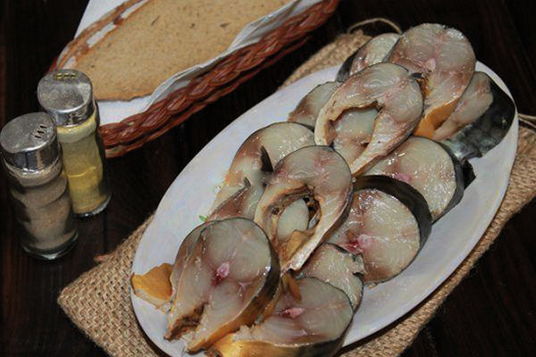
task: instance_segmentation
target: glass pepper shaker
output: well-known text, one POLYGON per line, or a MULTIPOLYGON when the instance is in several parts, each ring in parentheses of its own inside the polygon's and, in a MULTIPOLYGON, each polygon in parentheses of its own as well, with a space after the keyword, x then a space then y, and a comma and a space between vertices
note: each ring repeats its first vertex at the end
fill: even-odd
POLYGON ((9 185, 9 191, 13 199, 15 216, 22 228, 20 242, 24 250, 34 256, 49 260, 57 258, 66 253, 74 244, 77 238, 77 234, 72 209, 72 204, 69 196, 67 179, 62 167, 61 153, 58 143, 53 120, 45 113, 30 113, 16 118, 7 123, 0 133, 0 143, 3 165, 7 174, 9 185))
POLYGON ((37 93, 39 102, 43 109, 49 113, 55 122, 57 129, 58 140, 62 148, 64 166, 69 182, 70 193, 73 203, 73 208, 76 215, 83 217, 95 215, 105 209, 110 199, 110 193, 106 171, 103 142, 98 132, 99 122, 98 108, 93 97, 92 86, 90 80, 84 73, 70 69, 62 69, 48 74, 39 81, 37 93))

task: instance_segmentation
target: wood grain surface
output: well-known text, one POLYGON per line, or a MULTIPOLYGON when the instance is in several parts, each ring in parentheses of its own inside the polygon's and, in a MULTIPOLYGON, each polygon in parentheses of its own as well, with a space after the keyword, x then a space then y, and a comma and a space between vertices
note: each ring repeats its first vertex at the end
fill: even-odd
MULTIPOLYGON (((404 29, 423 22, 438 22, 459 28, 471 40, 478 58, 501 76, 512 91, 520 112, 536 114, 536 25, 531 10, 532 0, 343 0, 336 14, 323 26, 312 34, 311 40, 300 50, 288 56, 227 96, 195 115, 187 122, 141 149, 120 158, 109 160, 113 197, 107 210, 96 217, 79 221, 79 242, 71 253, 55 262, 38 261, 27 256, 18 245, 17 232, 7 194, 5 176, 0 173, 0 356, 95 356, 105 353, 83 335, 66 317, 55 302, 60 290, 82 273, 95 266, 94 257, 111 251, 154 211, 167 188, 185 165, 206 143, 235 118, 276 90, 289 74, 310 56, 354 23, 370 17, 382 16, 394 20, 404 29)), ((404 355, 412 356, 536 356, 536 286, 535 282, 536 230, 536 202, 534 201, 508 223, 498 240, 479 262, 472 272, 454 292, 404 355)), ((72 37, 88 0, 5 0, 0 5, 0 126, 17 115, 38 110, 35 89, 38 81, 54 58, 72 37)), ((370 31, 380 31, 381 27, 371 27, 370 31)))

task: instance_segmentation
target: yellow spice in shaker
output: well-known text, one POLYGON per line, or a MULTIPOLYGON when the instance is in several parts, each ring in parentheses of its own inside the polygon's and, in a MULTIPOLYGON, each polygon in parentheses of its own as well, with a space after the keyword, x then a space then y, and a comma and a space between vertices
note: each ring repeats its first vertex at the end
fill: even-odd
POLYGON ((71 127, 67 126, 63 127, 57 127, 58 139, 61 145, 63 152, 63 158, 65 170, 68 178, 70 193, 73 203, 74 213, 81 214, 85 212, 93 212, 106 202, 109 196, 105 187, 103 161, 99 152, 99 146, 98 139, 95 134, 97 127, 97 122, 95 112, 89 119, 80 125, 71 127))
POLYGON ((57 129, 57 136, 63 152, 63 162, 69 185, 69 190, 73 204, 73 211, 80 216, 90 216, 98 213, 106 207, 110 197, 105 172, 104 149, 97 129, 99 124, 98 109, 93 99, 91 83, 88 77, 79 71, 71 70, 60 70, 49 74, 40 81, 38 88, 38 97, 41 104, 55 120, 57 129))

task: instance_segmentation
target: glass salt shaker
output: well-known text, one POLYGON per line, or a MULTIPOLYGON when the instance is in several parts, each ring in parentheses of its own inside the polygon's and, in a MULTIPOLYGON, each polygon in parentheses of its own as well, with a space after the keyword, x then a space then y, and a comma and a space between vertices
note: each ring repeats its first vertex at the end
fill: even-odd
POLYGON ((37 93, 39 102, 43 109, 49 113, 55 122, 57 129, 58 140, 62 148, 64 166, 69 182, 70 193, 73 203, 73 208, 76 215, 83 217, 95 215, 105 209, 110 199, 110 193, 105 165, 104 148, 101 137, 98 132, 99 118, 98 108, 93 97, 92 85, 89 78, 83 73, 75 70, 63 69, 48 74, 39 81, 37 93))
POLYGON ((58 143, 53 120, 45 113, 31 113, 17 117, 7 123, 0 133, 0 143, 3 166, 6 171, 16 219, 21 225, 20 243, 26 252, 36 257, 50 260, 55 259, 65 254, 75 243, 77 236, 71 201, 69 196, 67 179, 62 167, 61 153, 58 143))

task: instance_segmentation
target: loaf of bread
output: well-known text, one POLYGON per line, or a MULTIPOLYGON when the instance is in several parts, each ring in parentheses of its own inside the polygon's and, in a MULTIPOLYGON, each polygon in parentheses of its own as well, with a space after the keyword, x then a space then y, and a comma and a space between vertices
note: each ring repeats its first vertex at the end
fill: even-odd
POLYGON ((278 9, 290 0, 150 0, 133 12, 95 44, 78 56, 73 67, 86 73, 93 81, 96 98, 100 100, 126 100, 151 94, 158 85, 175 73, 215 57, 227 49, 241 29, 247 24, 278 9))

